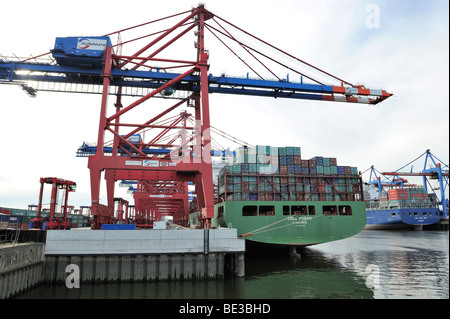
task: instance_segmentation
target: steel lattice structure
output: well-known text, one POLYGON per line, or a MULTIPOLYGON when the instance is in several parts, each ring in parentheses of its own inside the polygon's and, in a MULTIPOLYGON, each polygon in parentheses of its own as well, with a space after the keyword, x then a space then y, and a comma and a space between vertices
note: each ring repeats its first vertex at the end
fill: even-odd
MULTIPOLYGON (((378 104, 393 95, 385 91, 352 84, 315 67, 250 34, 207 10, 202 4, 191 10, 98 37, 76 38, 57 38, 50 62, 38 63, 37 57, 23 60, 3 58, 0 62, 0 84, 18 84, 29 96, 35 96, 38 90, 101 94, 101 103, 97 144, 88 158, 91 186, 91 209, 94 216, 94 228, 100 228, 102 224, 111 222, 114 211, 114 194, 115 182, 121 180, 134 180, 147 189, 140 188, 140 196, 161 194, 163 190, 155 185, 184 185, 188 182, 194 182, 199 209, 199 219, 204 227, 208 227, 214 215, 214 199, 212 173, 209 98, 209 94, 213 93, 369 104, 378 104), (205 34, 207 30, 258 78, 219 76, 209 75, 209 53, 205 46, 205 34), (266 53, 237 39, 230 28, 249 37, 273 51, 339 84, 328 85, 296 67, 286 64, 266 53), (178 59, 160 58, 161 53, 165 53, 191 30, 195 30, 195 58, 178 59), (122 41, 120 35, 132 29, 169 19, 180 19, 170 27, 132 40, 122 41), (122 55, 122 48, 131 42, 153 38, 132 55, 122 55), (297 83, 279 75, 269 64, 273 64, 300 76, 301 81, 297 83), (229 43, 233 43, 275 80, 269 79, 242 57, 229 43), (157 99, 163 98, 172 103, 161 112, 154 112, 148 105, 157 99), (99 200, 102 172, 106 181, 107 205, 101 204, 99 200), (160 132, 145 141, 140 134, 150 130, 160 132), (105 134, 113 136, 112 147, 105 149, 105 134), (119 42, 113 46, 110 36, 118 36, 119 42), (112 115, 108 107, 112 96, 114 105, 112 115), (138 123, 129 120, 134 112, 139 119, 138 123), (192 114, 180 111, 181 107, 191 108, 192 114), (133 98, 133 102, 125 104, 124 97, 133 98), (178 115, 166 119, 174 111, 179 111, 178 115), (194 119, 194 126, 187 122, 188 117, 194 119)), ((184 195, 168 201, 176 211, 177 220, 188 219, 186 204, 187 186, 184 195)), ((155 202, 141 199, 140 204, 155 208, 155 202)), ((142 212, 137 211, 135 215, 142 219, 142 212)))

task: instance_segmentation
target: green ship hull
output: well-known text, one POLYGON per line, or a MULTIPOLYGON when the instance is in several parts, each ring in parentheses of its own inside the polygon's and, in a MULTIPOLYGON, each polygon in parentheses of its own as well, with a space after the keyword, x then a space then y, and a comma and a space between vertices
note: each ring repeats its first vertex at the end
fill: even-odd
MULTIPOLYGON (((366 214, 365 203, 361 201, 225 201, 215 205, 215 216, 212 222, 212 227, 225 227, 236 228, 239 236, 245 237, 249 241, 261 244, 267 244, 283 246, 308 246, 347 238, 355 235, 362 231, 366 224, 366 214)), ((191 225, 197 224, 197 214, 193 213, 189 215, 191 225)))

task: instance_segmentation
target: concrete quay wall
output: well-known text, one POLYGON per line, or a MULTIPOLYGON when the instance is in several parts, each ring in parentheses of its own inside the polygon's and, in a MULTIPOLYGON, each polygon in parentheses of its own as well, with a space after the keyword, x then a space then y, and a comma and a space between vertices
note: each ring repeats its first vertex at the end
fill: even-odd
POLYGON ((239 277, 245 276, 245 240, 238 238, 236 229, 148 230, 47 230, 46 243, 14 244, 5 244, 0 246, 0 299, 10 298, 41 283, 67 283, 68 278, 82 282, 111 282, 183 280, 197 280, 223 278, 227 272, 239 277))
POLYGON ((132 281, 155 280, 202 279, 222 278, 227 270, 232 272, 236 276, 245 276, 244 262, 245 240, 237 237, 237 229, 226 229, 189 229, 167 230, 97 230, 93 231, 73 230, 69 231, 59 230, 51 230, 47 232, 45 271, 44 277, 47 282, 64 280, 67 276, 66 267, 73 264, 79 270, 80 280, 93 282, 102 281, 132 281))
POLYGON ((45 262, 42 275, 45 282, 52 283, 63 283, 68 277, 69 273, 66 267, 77 267, 78 274, 81 282, 130 282, 153 281, 182 280, 193 280, 214 279, 223 278, 227 271, 231 272, 236 276, 245 276, 244 259, 242 253, 232 254, 217 253, 205 254, 200 254, 143 255, 101 256, 47 256, 45 262))
POLYGON ((0 245, 0 299, 6 299, 35 286, 43 282, 43 279, 41 275, 45 258, 44 254, 45 248, 45 244, 41 243, 25 243, 21 244, 4 244, 0 245))
POLYGON ((45 251, 45 256, 56 255, 94 255, 169 254, 210 253, 233 253, 245 251, 245 240, 237 237, 237 229, 222 228, 224 229, 190 229, 168 230, 83 230, 73 229, 69 231, 63 230, 48 230, 45 251))

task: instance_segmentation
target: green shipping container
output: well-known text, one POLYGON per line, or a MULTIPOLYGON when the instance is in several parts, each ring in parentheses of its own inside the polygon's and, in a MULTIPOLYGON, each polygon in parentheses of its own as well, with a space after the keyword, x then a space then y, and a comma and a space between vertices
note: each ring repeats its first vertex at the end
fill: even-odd
POLYGON ((317 174, 324 174, 324 170, 323 166, 319 165, 317 165, 316 168, 317 174))

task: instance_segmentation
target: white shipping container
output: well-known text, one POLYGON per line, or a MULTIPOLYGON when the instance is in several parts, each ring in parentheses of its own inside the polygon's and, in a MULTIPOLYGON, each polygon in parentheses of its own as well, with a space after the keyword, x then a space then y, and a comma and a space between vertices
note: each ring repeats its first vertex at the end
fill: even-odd
POLYGON ((167 223, 164 221, 157 221, 159 222, 154 222, 153 225, 153 229, 167 229, 167 223))

